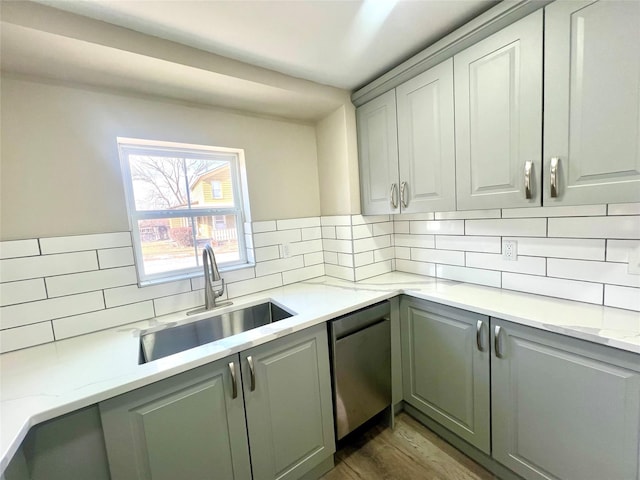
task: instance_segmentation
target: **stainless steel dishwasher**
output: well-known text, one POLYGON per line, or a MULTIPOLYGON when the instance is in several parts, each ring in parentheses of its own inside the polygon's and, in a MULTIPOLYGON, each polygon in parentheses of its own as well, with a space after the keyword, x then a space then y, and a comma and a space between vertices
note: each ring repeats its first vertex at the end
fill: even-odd
POLYGON ((391 359, 390 336, 390 308, 388 300, 333 320, 328 324, 331 342, 331 358, 333 378, 334 411, 336 439, 339 440, 365 422, 391 405, 391 359))

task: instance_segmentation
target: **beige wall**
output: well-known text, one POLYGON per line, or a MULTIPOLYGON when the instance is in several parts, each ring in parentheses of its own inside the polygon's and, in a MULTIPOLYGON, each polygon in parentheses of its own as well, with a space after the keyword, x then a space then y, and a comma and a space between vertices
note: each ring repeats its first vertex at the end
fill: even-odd
POLYGON ((49 84, 7 76, 1 81, 1 137, 0 240, 128 230, 128 225, 116 141, 117 136, 229 147, 245 149, 252 220, 316 216, 320 214, 320 201, 315 126, 206 108, 197 108, 169 102, 75 87, 49 84))
POLYGON ((349 102, 338 109, 317 123, 316 127, 321 210, 321 215, 360 214, 360 209, 357 146, 357 139, 355 113, 353 105, 349 102))

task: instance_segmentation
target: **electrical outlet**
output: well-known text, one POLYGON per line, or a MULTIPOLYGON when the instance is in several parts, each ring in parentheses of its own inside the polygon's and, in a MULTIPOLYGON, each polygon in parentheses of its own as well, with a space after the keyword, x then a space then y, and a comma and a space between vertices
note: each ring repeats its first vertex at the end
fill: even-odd
POLYGON ((640 275, 640 246, 630 249, 628 259, 628 274, 635 274, 640 275))
POLYGON ((517 260, 517 241, 513 240, 504 240, 502 246, 502 255, 504 260, 514 261, 517 260))
POLYGON ((282 243, 284 244, 280 244, 280 257, 283 258, 289 258, 290 256, 290 244, 288 243, 282 243))

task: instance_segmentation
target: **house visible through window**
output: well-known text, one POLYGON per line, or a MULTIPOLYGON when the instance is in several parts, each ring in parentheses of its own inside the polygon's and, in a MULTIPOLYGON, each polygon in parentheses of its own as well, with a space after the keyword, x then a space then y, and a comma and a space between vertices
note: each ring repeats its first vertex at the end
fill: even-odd
POLYGON ((212 245, 220 268, 247 263, 243 229, 244 215, 241 188, 239 151, 207 147, 187 146, 158 142, 118 139, 125 188, 134 241, 139 280, 144 283, 202 274, 202 249, 208 242, 212 245))

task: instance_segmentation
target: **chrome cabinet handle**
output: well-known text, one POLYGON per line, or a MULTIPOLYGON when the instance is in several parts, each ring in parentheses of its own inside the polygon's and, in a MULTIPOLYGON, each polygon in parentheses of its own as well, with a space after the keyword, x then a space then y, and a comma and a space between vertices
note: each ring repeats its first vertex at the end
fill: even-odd
POLYGON ((254 391, 255 390, 256 382, 254 364, 252 356, 247 356, 247 361, 249 366, 250 374, 250 391, 254 391))
POLYGON ((402 181, 404 182, 401 182, 400 190, 400 194, 401 204, 403 208, 407 208, 408 203, 406 200, 405 193, 407 189, 407 185, 408 186, 406 181, 402 181))
POLYGON ((390 202, 393 209, 397 209, 398 207, 397 188, 397 184, 393 183, 391 187, 390 194, 390 202))
POLYGON ((552 157, 550 163, 550 195, 553 199, 558 197, 558 169, 560 161, 560 158, 556 157, 552 157))
POLYGON ((484 352, 486 350, 484 346, 484 343, 482 339, 482 334, 484 323, 482 320, 478 320, 476 326, 476 341, 477 347, 480 352, 484 352))
POLYGON ((229 362, 228 365, 231 377, 232 383, 232 397, 233 399, 237 398, 238 392, 237 380, 235 363, 233 362, 229 362))
POLYGON ((496 326, 494 332, 494 347, 495 353, 497 358, 504 358, 504 354, 502 342, 502 327, 498 326, 496 326))
POLYGON ((531 187, 531 181, 532 161, 526 161, 525 164, 524 176, 524 180, 525 198, 530 199, 532 198, 531 187))

